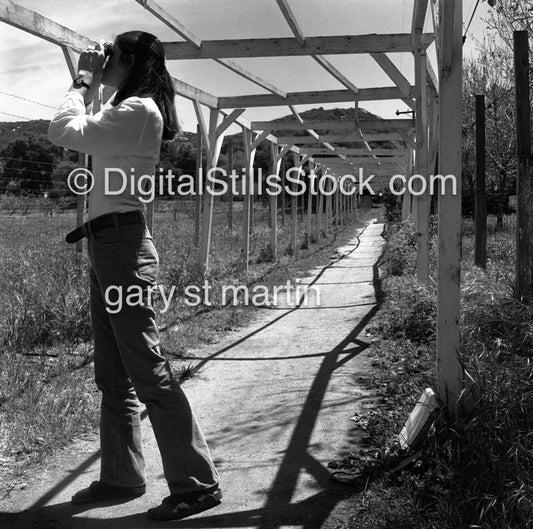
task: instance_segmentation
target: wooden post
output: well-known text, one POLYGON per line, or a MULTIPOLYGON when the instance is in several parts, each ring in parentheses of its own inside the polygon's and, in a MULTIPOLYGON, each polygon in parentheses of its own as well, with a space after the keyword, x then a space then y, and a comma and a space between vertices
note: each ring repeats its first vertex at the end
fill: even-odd
MULTIPOLYGON (((424 178, 428 185, 428 140, 427 117, 427 98, 426 55, 425 50, 420 48, 421 31, 417 30, 416 34, 415 65, 416 116, 416 173, 424 178)), ((416 204, 417 228, 417 279, 422 282, 427 283, 429 279, 429 231, 430 197, 429 190, 426 184, 426 189, 424 193, 417 196, 416 204)))
POLYGON ((282 226, 285 226, 286 202, 286 164, 284 156, 281 161, 281 183, 282 187, 281 196, 281 220, 282 226))
MULTIPOLYGON (((209 116, 209 126, 206 125, 203 115, 201 111, 200 104, 197 100, 193 100, 193 103, 207 152, 207 156, 206 179, 210 170, 216 167, 218 160, 225 132, 244 111, 244 109, 235 109, 228 116, 224 117, 217 109, 211 108, 209 116), (222 120, 220 124, 218 122, 222 115, 222 120)), ((205 188, 206 196, 202 215, 200 245, 198 259, 198 263, 204 275, 206 275, 208 270, 213 208, 214 206, 214 193, 209 191, 213 184, 209 183, 205 188)))
MULTIPOLYGON (((233 229, 233 192, 230 186, 228 189, 228 228, 231 232, 233 229)), ((234 169, 234 145, 233 138, 230 138, 228 145, 228 174, 231 174, 234 169)), ((231 181, 230 177, 228 185, 231 181)))
POLYGON ((531 156, 531 138, 530 123, 531 115, 529 95, 529 47, 527 31, 514 31, 514 57, 516 92, 517 140, 518 171, 517 186, 517 231, 516 286, 516 295, 520 300, 533 301, 533 228, 531 224, 533 220, 533 160, 531 156))
POLYGON ((244 178, 245 179, 243 209, 243 222, 242 226, 243 234, 243 244, 242 267, 243 271, 248 275, 250 241, 251 219, 251 200, 253 176, 253 164, 255 156, 255 149, 253 146, 253 136, 250 130, 243 128, 243 144, 246 164, 244 178))
POLYGON ((339 180, 337 177, 337 188, 335 194, 335 218, 336 230, 340 229, 339 228, 339 221, 340 217, 339 213, 340 205, 340 193, 339 184, 339 180))
POLYGON ((474 261, 476 265, 486 269, 487 254, 486 252, 487 232, 487 212, 485 187, 486 169, 485 150, 486 146, 485 137, 485 95, 477 95, 475 98, 476 134, 476 189, 475 212, 475 252, 474 261))
POLYGON ((202 135, 200 125, 197 125, 197 135, 196 172, 196 181, 194 201, 194 228, 195 244, 198 245, 200 240, 201 220, 201 206, 203 189, 200 184, 202 177, 203 170, 202 169, 202 135))
MULTIPOLYGON (((291 194, 291 217, 292 223, 291 242, 293 250, 293 257, 296 258, 297 254, 297 230, 298 220, 297 216, 298 196, 291 194)), ((299 155, 293 152, 293 163, 294 167, 299 168, 300 166, 299 155)), ((297 184, 293 182, 292 189, 293 193, 297 192, 297 184)))
MULTIPOLYGON (((307 241, 308 249, 312 243, 311 239, 312 223, 312 201, 313 197, 310 185, 311 181, 310 177, 308 181, 307 192, 307 241)), ((314 165, 312 171, 314 174, 314 165)))
POLYGON ((439 222, 437 307, 437 360, 436 364, 438 396, 452 418, 458 417, 458 398, 464 383, 464 374, 459 357, 460 343, 459 321, 460 317, 461 230, 462 122, 462 0, 439 0, 439 37, 440 103, 441 107, 439 131, 440 143, 439 163, 441 175, 454 175, 457 181, 457 193, 439 194, 439 222))
MULTIPOLYGON (((270 253, 273 261, 277 260, 277 207, 278 195, 274 193, 270 198, 270 253)), ((272 164, 271 174, 275 175, 279 175, 283 155, 282 152, 276 144, 270 143, 271 148, 272 164)))
POLYGON ((331 226, 332 218, 332 211, 331 202, 332 198, 330 193, 332 184, 330 178, 328 178, 327 183, 327 187, 326 192, 327 190, 326 201, 326 238, 328 234, 331 226))
POLYGON ((317 209, 316 232, 316 238, 318 243, 322 235, 322 224, 323 202, 323 195, 320 191, 320 187, 318 183, 323 175, 324 171, 321 169, 319 177, 317 179, 317 209))
MULTIPOLYGON (((405 191, 402 196, 403 197, 402 208, 402 220, 406 220, 407 218, 411 217, 413 208, 413 196, 408 190, 406 185, 405 191)), ((411 146, 407 146, 407 170, 406 179, 410 178, 413 173, 413 150, 411 146)))
MULTIPOLYGON (((84 223, 85 203, 86 205, 87 194, 77 195, 76 204, 76 225, 80 226, 84 223)), ((80 167, 88 168, 88 155, 80 152, 78 154, 78 162, 80 167)), ((83 246, 84 238, 76 242, 76 252, 80 253, 83 252, 83 246)))

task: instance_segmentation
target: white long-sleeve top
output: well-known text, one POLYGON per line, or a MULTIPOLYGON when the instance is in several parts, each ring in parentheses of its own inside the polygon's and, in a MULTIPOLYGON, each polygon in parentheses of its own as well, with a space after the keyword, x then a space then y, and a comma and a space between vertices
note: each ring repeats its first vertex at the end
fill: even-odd
MULTIPOLYGON (((57 145, 92 155, 92 170, 94 183, 89 195, 89 219, 111 212, 123 212, 135 210, 145 211, 145 203, 148 197, 139 192, 138 180, 142 175, 154 175, 154 170, 159 158, 163 127, 163 120, 160 112, 152 97, 128 97, 115 107, 104 108, 93 116, 87 116, 83 98, 78 92, 68 92, 49 125, 48 137, 51 142, 57 145), (113 194, 125 185, 125 189, 118 194, 113 194)), ((146 183, 146 177, 142 180, 146 183)))

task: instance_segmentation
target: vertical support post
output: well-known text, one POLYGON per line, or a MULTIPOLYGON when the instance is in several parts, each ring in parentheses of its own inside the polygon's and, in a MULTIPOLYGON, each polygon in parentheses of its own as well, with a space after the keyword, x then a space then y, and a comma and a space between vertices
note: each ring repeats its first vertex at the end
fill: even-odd
POLYGON ((439 131, 440 145, 439 161, 440 169, 439 173, 443 175, 454 175, 457 181, 457 193, 439 193, 439 253, 437 294, 438 298, 437 319, 437 384, 439 398, 446 407, 450 416, 454 418, 458 416, 458 400, 464 381, 464 372, 459 358, 460 338, 459 326, 460 310, 461 234, 461 209, 462 137, 461 130, 462 114, 462 0, 439 0, 439 35, 440 103, 441 107, 439 131))
POLYGON ((196 181, 194 201, 194 226, 195 242, 197 246, 200 240, 201 220, 201 206, 203 187, 201 184, 203 174, 202 165, 202 135, 200 125, 197 125, 197 141, 196 164, 196 181))
MULTIPOLYGON (((293 183, 292 187, 291 204, 291 218, 292 222, 291 243, 293 251, 293 257, 296 258, 297 254, 297 231, 298 219, 297 215, 298 197, 294 194, 297 190, 296 183, 293 183)), ((299 156, 297 153, 293 153, 293 161, 294 167, 300 169, 300 164, 299 156)))
MULTIPOLYGON (((278 195, 274 192, 270 198, 270 253, 273 262, 277 259, 277 205, 278 195)), ((271 148, 272 164, 271 174, 278 176, 280 170, 282 158, 281 152, 278 146, 272 143, 270 145, 271 148)))
MULTIPOLYGON (((228 185, 228 228, 231 232, 233 229, 233 193, 230 185, 228 185)), ((234 145, 233 138, 230 138, 228 145, 228 166, 229 174, 232 174, 234 167, 234 145)))
POLYGON ((332 220, 332 213, 331 200, 332 198, 330 193, 332 185, 332 182, 330 178, 326 182, 327 186, 326 205, 326 238, 329 232, 332 220))
MULTIPOLYGON (((224 118, 219 126, 218 122, 221 115, 219 109, 210 109, 209 122, 209 127, 207 127, 198 101, 194 100, 193 102, 202 135, 206 145, 207 153, 207 173, 217 166, 219 156, 225 132, 244 110, 242 109, 236 109, 228 116, 224 118)), ((204 203, 201 226, 200 248, 198 259, 198 263, 204 275, 207 274, 208 268, 214 198, 214 190, 210 184, 206 186, 206 200, 204 203)))
POLYGON ((527 31, 514 31, 514 57, 516 92, 517 140, 518 171, 517 186, 517 247, 516 270, 516 295, 520 300, 533 301, 533 229, 531 225, 533 221, 533 159, 531 155, 531 142, 530 119, 531 114, 529 96, 529 47, 527 31))
POLYGON ((282 188, 281 195, 281 220, 282 226, 285 226, 286 202, 286 164, 284 156, 281 161, 281 184, 282 188))
POLYGON ((486 170, 486 162, 485 155, 486 141, 485 129, 486 125, 485 118, 485 95, 476 95, 475 100, 476 134, 476 189, 475 212, 475 252, 474 261, 476 265, 486 269, 487 255, 486 251, 487 233, 487 213, 485 188, 486 170))
POLYGON ((429 230, 430 198, 427 186, 429 180, 428 175, 428 140, 427 117, 427 71, 425 50, 420 47, 421 30, 417 30, 415 41, 415 77, 416 99, 416 173, 424 178, 426 185, 426 191, 417 197, 416 204, 417 230, 417 278, 420 282, 427 283, 429 279, 429 230))
MULTIPOLYGON (((214 194, 209 192, 209 186, 206 186, 206 195, 202 215, 200 249, 200 262, 203 268, 204 274, 207 273, 211 236, 212 220, 212 216, 214 204, 214 194)), ((209 139, 207 147, 208 153, 206 170, 207 174, 212 168, 216 167, 222 139, 218 140, 216 133, 219 115, 219 111, 215 109, 210 109, 209 129, 208 133, 209 139)))
POLYGON ((319 177, 317 179, 317 192, 316 215, 316 237, 317 243, 320 239, 322 234, 322 224, 323 202, 323 195, 321 192, 321 187, 319 183, 323 176, 323 169, 321 169, 319 177))
MULTIPOLYGON (((409 191, 406 186, 405 192, 403 193, 402 210, 402 220, 405 220, 411 216, 413 207, 413 195, 409 191)), ((413 173, 413 150, 411 146, 407 146, 407 180, 411 177, 413 173)))
POLYGON ((253 166, 255 155, 255 148, 252 147, 253 141, 252 131, 242 128, 243 138, 243 144, 246 164, 244 177, 245 181, 244 191, 243 214, 243 244, 242 269, 247 275, 248 273, 250 241, 251 221, 251 198, 253 191, 253 166))
MULTIPOLYGON (((87 195, 83 194, 77 196, 76 205, 76 220, 77 226, 81 226, 84 222, 84 216, 86 199, 87 195)), ((84 153, 78 152, 78 162, 80 167, 87 168, 88 164, 88 155, 84 153)), ((83 252, 83 244, 84 238, 76 242, 76 252, 79 253, 83 252)))
POLYGON ((311 175, 308 181, 307 190, 307 236, 306 234, 307 239, 307 243, 308 249, 311 245, 312 241, 311 242, 312 220, 312 200, 313 196, 310 183, 311 183, 311 177, 315 170, 313 165, 311 171, 311 175))
POLYGON ((339 179, 337 177, 337 188, 335 192, 335 218, 336 230, 340 229, 339 228, 339 223, 340 215, 339 217, 340 201, 340 200, 339 179))

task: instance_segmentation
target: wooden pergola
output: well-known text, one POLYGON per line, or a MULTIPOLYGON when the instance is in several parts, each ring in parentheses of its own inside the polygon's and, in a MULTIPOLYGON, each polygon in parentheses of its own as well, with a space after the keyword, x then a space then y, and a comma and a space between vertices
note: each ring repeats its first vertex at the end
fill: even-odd
MULTIPOLYGON (((457 181, 457 194, 440 194, 438 198, 439 220, 437 347, 437 374, 439 397, 453 417, 458 413, 457 401, 464 384, 464 374, 459 358, 460 266, 461 250, 461 100, 462 80, 462 0, 414 0, 411 29, 408 33, 326 36, 308 36, 303 33, 288 0, 275 0, 294 37, 287 38, 258 38, 235 40, 202 40, 153 0, 136 0, 147 12, 167 25, 181 40, 164 43, 167 60, 178 61, 193 59, 212 60, 260 87, 269 93, 234 96, 221 96, 208 93, 179 79, 174 79, 175 93, 192 101, 207 154, 207 170, 216 167, 224 137, 230 126, 236 124, 242 128, 247 174, 251 178, 256 149, 261 142, 270 141, 272 156, 272 174, 279 174, 282 157, 292 151, 297 166, 308 162, 339 177, 360 167, 377 175, 378 186, 384 185, 394 173, 422 175, 426 179, 438 169, 440 175, 454 175, 457 181), (239 58, 284 57, 309 56, 345 88, 337 90, 288 92, 249 71, 234 60, 239 58), (369 54, 394 83, 385 87, 359 88, 328 60, 327 55, 369 54), (359 118, 358 103, 381 100, 401 100, 415 112, 415 119, 374 120, 359 118), (303 120, 295 105, 351 102, 354 106, 354 119, 329 122, 303 120), (248 108, 277 106, 286 105, 295 118, 294 122, 283 122, 283 131, 304 131, 306 135, 275 136, 272 131, 280 130, 280 123, 275 121, 248 122, 242 115, 248 108), (414 58, 414 86, 409 82, 387 54, 411 52, 414 58), (433 42, 436 48, 437 67, 435 72, 427 55, 427 49, 433 42), (390 141, 394 149, 371 148, 369 141, 390 141), (433 30, 427 34, 423 32, 428 11, 433 30), (353 148, 339 147, 335 144, 353 142, 353 148), (204 119, 202 107, 208 107, 209 119, 204 119), (320 129, 328 129, 328 134, 320 133, 320 129)), ((71 74, 75 75, 75 55, 96 42, 10 0, 0 0, 0 20, 61 47, 71 74)), ((403 217, 411 216, 416 223, 418 236, 417 277, 422 282, 429 282, 428 233, 431 198, 429 192, 419 195, 404 195, 403 217)), ((214 195, 208 193, 202 215, 199 260, 204 270, 208 268, 214 195)), ((243 264, 248 267, 251 195, 244 193, 243 264)), ((276 244, 277 200, 271 197, 271 248, 275 256, 276 244)))

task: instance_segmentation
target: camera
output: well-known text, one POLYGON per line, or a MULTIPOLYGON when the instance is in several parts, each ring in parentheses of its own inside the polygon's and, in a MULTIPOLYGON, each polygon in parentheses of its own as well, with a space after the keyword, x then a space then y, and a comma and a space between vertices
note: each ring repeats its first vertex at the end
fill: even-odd
POLYGON ((103 45, 103 49, 105 58, 109 57, 111 54, 113 43, 108 41, 106 41, 103 45))

